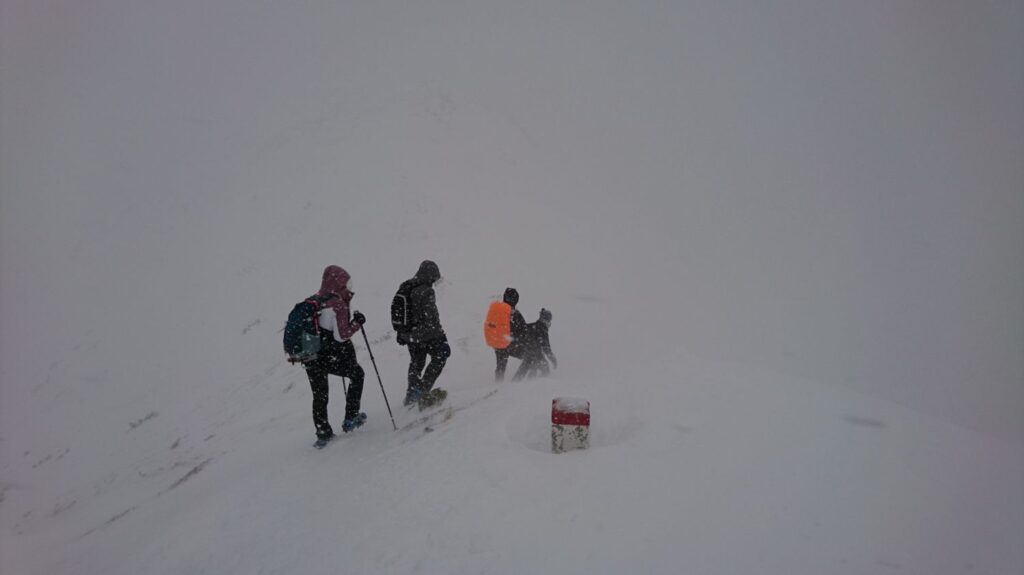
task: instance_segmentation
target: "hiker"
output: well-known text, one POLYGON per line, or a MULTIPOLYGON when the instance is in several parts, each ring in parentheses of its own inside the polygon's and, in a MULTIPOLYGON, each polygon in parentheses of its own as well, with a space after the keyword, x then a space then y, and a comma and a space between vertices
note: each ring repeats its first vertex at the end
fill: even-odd
POLYGON ((437 264, 426 259, 421 264, 415 276, 402 283, 392 302, 392 324, 396 331, 397 342, 408 347, 410 358, 407 393, 403 404, 408 407, 418 403, 421 409, 442 401, 447 394, 445 390, 433 388, 451 352, 445 332, 441 325, 433 285, 442 277, 437 264))
POLYGON ((362 425, 366 419, 366 414, 359 411, 364 378, 364 371, 358 363, 351 337, 361 329, 366 320, 365 316, 357 310, 350 315, 350 303, 354 294, 349 288, 350 275, 339 266, 331 265, 324 269, 321 288, 313 298, 323 302, 317 319, 320 330, 321 347, 313 360, 304 363, 313 393, 312 413, 319 447, 333 439, 334 434, 328 419, 327 405, 329 392, 328 374, 348 378, 350 382, 346 394, 345 417, 341 429, 346 433, 362 425))
POLYGON ((494 349, 496 358, 495 381, 500 382, 504 380, 507 363, 510 356, 522 358, 519 352, 520 346, 517 339, 521 338, 524 332, 526 323, 519 311, 515 309, 519 299, 519 293, 513 288, 509 287, 505 289, 502 301, 495 301, 490 304, 484 326, 485 340, 488 345, 494 349))
POLYGON ((513 377, 513 381, 518 381, 526 377, 532 378, 537 375, 546 376, 550 373, 549 367, 557 369, 557 360, 551 348, 548 332, 551 324, 552 316, 551 311, 541 308, 538 321, 526 325, 524 335, 517 342, 523 360, 517 371, 513 377))

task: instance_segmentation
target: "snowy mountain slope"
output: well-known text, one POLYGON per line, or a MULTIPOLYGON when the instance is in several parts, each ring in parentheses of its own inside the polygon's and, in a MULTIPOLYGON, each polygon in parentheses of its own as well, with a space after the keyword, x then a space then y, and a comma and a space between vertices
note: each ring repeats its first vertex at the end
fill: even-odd
POLYGON ((349 5, 318 2, 37 3, 11 0, 0 5, 0 569, 15 573, 242 572, 533 572, 866 573, 1015 573, 1021 571, 1024 327, 1024 196, 1021 190, 1021 7, 984 1, 965 9, 902 3, 692 2, 657 5, 426 2, 349 5), (549 381, 510 385, 425 434, 392 431, 364 346, 366 428, 322 453, 312 453, 308 383, 281 358, 279 329, 291 304, 315 290, 323 265, 336 262, 350 271, 389 398, 400 403, 405 357, 386 329, 389 297, 424 257, 440 263, 439 306, 455 352, 443 379, 455 403, 496 390, 479 326, 488 301, 513 284, 528 320, 543 306, 554 311, 553 341, 562 369, 549 381), (558 458, 544 452, 547 410, 554 394, 582 395, 594 402, 594 450, 558 458))
MULTIPOLYGON (((895 570, 912 573, 1010 572, 1024 560, 1016 543, 1024 525, 1018 488, 1024 476, 1024 456, 1020 449, 851 392, 671 353, 664 361, 595 379, 567 377, 499 386, 498 392, 423 433, 421 427, 392 432, 378 389, 367 388, 366 405, 371 417, 366 427, 318 453, 309 446, 308 394, 292 389, 223 425, 195 458, 176 468, 169 463, 186 459, 163 443, 150 460, 170 466, 167 471, 112 480, 118 493, 80 493, 78 505, 45 519, 24 521, 22 540, 41 545, 41 550, 18 548, 13 565, 37 565, 31 572, 65 573, 296 572, 620 572, 627 569, 651 572, 883 573, 895 570), (547 415, 553 395, 585 395, 593 404, 593 448, 586 453, 550 454, 547 415), (55 555, 42 550, 56 545, 64 551, 55 555)), ((484 377, 472 382, 452 377, 451 403, 458 406, 498 387, 484 377)), ((402 423, 416 415, 400 407, 396 415, 402 423)))

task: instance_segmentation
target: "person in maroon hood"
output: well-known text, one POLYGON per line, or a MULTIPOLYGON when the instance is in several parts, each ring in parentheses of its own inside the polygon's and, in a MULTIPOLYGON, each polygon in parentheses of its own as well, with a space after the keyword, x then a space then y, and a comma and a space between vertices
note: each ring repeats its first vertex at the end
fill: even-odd
POLYGON ((321 349, 316 359, 304 364, 311 385, 313 397, 312 411, 319 447, 335 436, 328 420, 327 406, 329 393, 328 374, 348 378, 350 382, 346 396, 345 418, 342 427, 343 432, 348 432, 364 423, 367 416, 359 411, 364 378, 364 372, 357 360, 354 347, 350 338, 360 330, 365 321, 365 316, 356 310, 350 315, 350 303, 354 294, 349 288, 350 275, 342 267, 331 265, 324 269, 321 287, 315 297, 324 302, 318 320, 321 331, 321 349))

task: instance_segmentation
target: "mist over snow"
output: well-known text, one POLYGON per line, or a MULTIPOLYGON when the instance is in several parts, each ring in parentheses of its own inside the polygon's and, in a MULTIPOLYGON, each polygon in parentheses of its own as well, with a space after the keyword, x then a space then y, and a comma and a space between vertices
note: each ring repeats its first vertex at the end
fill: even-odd
MULTIPOLYGON (((513 2, 139 1, 0 1, 0 574, 270 573, 381 573, 1020 574, 1024 569, 1024 2, 742 0, 513 2), (312 450, 311 393, 303 371, 284 362, 280 330, 293 303, 314 292, 328 263, 348 269, 380 374, 399 427, 419 416, 401 407, 407 360, 387 324, 389 299, 425 258, 439 263, 438 305, 454 353, 439 381, 458 411, 450 418, 394 432, 365 344, 357 338, 368 424, 320 453, 312 450), (481 327, 486 307, 507 285, 518 288, 527 321, 548 307, 559 368, 549 379, 497 384, 481 327), (548 452, 551 399, 585 397, 592 404, 592 449, 557 456, 548 452)), ((331 422, 341 427, 341 381, 332 377, 331 422)))

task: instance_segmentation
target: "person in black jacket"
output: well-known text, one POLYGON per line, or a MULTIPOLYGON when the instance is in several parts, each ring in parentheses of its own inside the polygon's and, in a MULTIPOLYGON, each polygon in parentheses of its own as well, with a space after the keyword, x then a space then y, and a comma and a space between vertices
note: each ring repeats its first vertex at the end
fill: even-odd
POLYGON ((404 403, 407 407, 419 402, 422 406, 443 400, 444 390, 434 390, 435 383, 442 371, 451 352, 444 329, 441 325, 433 285, 442 277, 436 262, 427 260, 422 262, 415 276, 402 284, 399 291, 409 293, 408 310, 410 315, 408 328, 397 333, 397 340, 400 345, 407 345, 410 353, 410 362, 408 370, 408 388, 404 403), (431 361, 427 365, 428 355, 431 361))
POLYGON ((517 382, 525 377, 533 378, 537 375, 546 376, 550 373, 549 362, 551 367, 557 369, 557 361, 550 344, 549 333, 552 317, 551 312, 545 309, 541 309, 538 321, 525 326, 524 335, 518 342, 518 350, 522 357, 522 362, 512 380, 517 382))
POLYGON ((510 320, 510 335, 512 339, 507 348, 501 349, 495 349, 496 363, 495 380, 499 382, 503 381, 509 357, 513 357, 522 358, 518 341, 523 337, 526 327, 526 323, 521 313, 515 309, 519 299, 519 293, 513 288, 510 287, 505 290, 503 297, 503 302, 509 305, 512 309, 512 314, 510 320))

